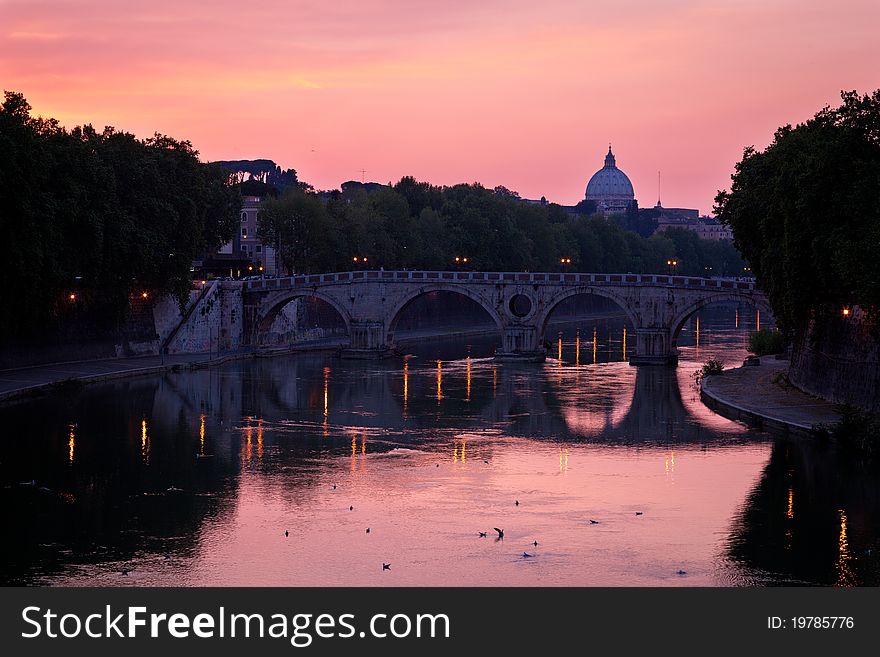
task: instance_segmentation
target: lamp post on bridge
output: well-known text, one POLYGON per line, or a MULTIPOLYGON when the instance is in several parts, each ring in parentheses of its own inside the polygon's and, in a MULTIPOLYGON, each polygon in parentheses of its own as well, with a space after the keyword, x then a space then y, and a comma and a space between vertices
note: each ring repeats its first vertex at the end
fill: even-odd
POLYGON ((666 264, 669 268, 669 272, 671 276, 675 274, 675 268, 676 268, 678 264, 678 260, 676 259, 668 259, 666 264))

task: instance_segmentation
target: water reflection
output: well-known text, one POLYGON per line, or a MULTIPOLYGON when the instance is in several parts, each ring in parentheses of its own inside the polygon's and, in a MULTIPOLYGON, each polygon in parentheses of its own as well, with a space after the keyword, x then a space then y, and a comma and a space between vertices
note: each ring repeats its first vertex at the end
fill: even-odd
POLYGON ((0 468, 2 520, 8 539, 1 547, 3 582, 78 584, 601 584, 702 585, 800 582, 846 585, 878 583, 878 469, 816 445, 773 440, 713 414, 699 403, 691 374, 703 356, 718 353, 733 361, 741 358, 752 316, 732 308, 700 315, 698 357, 695 320, 682 331, 680 368, 631 368, 626 362, 626 327, 619 318, 561 324, 561 357, 544 365, 496 365, 477 338, 459 347, 461 359, 438 358, 434 342, 402 361, 349 364, 319 354, 235 362, 217 368, 89 386, 80 393, 29 401, 0 409, 0 424, 9 438, 0 468), (477 531, 504 525, 507 539, 494 550, 473 541, 477 531), (581 334, 592 335, 593 361, 610 353, 616 361, 592 364, 580 360, 581 334), (391 581, 377 580, 372 561, 392 558, 400 565, 391 581), (535 539, 543 545, 528 570, 515 557, 535 539), (286 528, 297 538, 296 551, 278 538, 286 528), (361 543, 364 525, 372 527, 368 543, 361 543), (130 569, 130 579, 117 580, 122 566, 130 569), (591 530, 588 520, 599 515, 603 522, 591 530), (459 564, 453 577, 448 572, 449 558, 459 564), (674 575, 684 565, 689 578, 674 575))
POLYGON ((763 581, 790 584, 816 584, 842 586, 877 585, 880 581, 880 561, 876 556, 880 523, 880 464, 860 458, 830 446, 810 442, 792 443, 776 441, 758 482, 749 494, 741 513, 735 517, 728 547, 729 556, 736 563, 760 573, 763 581))
POLYGON ((69 463, 73 464, 74 460, 75 440, 75 424, 71 423, 69 426, 68 457, 69 463))

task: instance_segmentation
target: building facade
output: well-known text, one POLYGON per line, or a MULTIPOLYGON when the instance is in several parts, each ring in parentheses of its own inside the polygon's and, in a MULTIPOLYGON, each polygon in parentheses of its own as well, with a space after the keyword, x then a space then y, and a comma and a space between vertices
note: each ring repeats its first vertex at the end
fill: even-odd
POLYGON ((262 199, 256 196, 243 196, 242 201, 242 207, 240 217, 240 227, 236 249, 242 258, 247 258, 256 268, 263 267, 262 273, 273 276, 278 274, 278 264, 274 247, 263 243, 258 235, 260 207, 262 199))
POLYGON ((201 259, 193 262, 193 271, 198 277, 219 276, 237 278, 252 275, 274 276, 284 272, 279 271, 280 263, 273 246, 264 244, 258 235, 260 216, 261 196, 243 196, 238 228, 232 239, 215 251, 207 254, 201 259))

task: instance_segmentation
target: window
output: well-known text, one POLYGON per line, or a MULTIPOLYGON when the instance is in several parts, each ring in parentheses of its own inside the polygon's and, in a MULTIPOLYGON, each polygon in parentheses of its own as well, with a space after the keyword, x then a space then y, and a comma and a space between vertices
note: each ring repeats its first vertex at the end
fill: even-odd
POLYGON ((243 238, 247 238, 248 236, 248 231, 246 226, 245 226, 241 228, 241 235, 243 238))
POLYGON ((241 212, 241 222, 244 223, 247 221, 248 217, 246 212, 241 212))
POLYGON ((256 253, 262 253, 262 246, 261 244, 257 244, 256 247, 256 253))

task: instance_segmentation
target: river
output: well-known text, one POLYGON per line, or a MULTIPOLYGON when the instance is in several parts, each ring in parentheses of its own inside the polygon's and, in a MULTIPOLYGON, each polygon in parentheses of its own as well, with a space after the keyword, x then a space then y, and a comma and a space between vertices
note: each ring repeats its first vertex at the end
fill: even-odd
POLYGON ((6 585, 287 585, 718 586, 810 584, 851 586, 880 584, 880 468, 874 463, 812 441, 775 438, 718 416, 701 404, 693 375, 703 361, 718 356, 732 367, 743 360, 748 332, 759 321, 747 307, 724 306, 701 311, 682 332, 679 368, 632 367, 624 360, 634 347, 622 317, 578 320, 552 326, 550 357, 544 364, 518 365, 491 361, 495 336, 424 340, 408 347, 409 357, 377 362, 341 361, 323 352, 231 362, 213 369, 174 372, 94 385, 0 407, 3 543, 0 577, 6 585))

